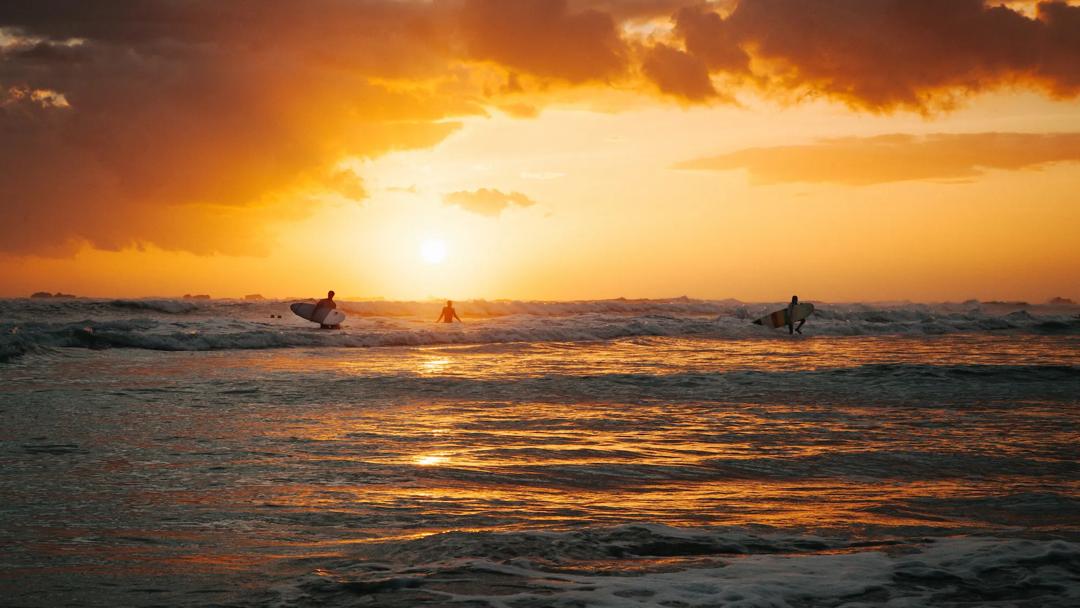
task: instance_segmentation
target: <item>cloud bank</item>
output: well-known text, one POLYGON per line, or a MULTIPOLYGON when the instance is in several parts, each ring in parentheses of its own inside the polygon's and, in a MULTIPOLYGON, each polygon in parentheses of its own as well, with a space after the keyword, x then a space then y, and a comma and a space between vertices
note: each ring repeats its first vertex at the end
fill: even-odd
POLYGON ((676 15, 676 27, 689 53, 705 62, 711 72, 741 78, 771 92, 825 95, 871 110, 948 108, 961 96, 1010 85, 1038 88, 1053 96, 1074 97, 1080 92, 1080 8, 1061 2, 1039 2, 1030 18, 1017 8, 976 0, 742 0, 726 18, 702 5, 681 8, 676 15))
POLYGON ((937 134, 922 136, 899 134, 865 138, 832 139, 804 145, 749 148, 711 157, 684 162, 675 167, 680 169, 721 171, 746 169, 755 183, 768 184, 794 182, 865 185, 914 180, 945 180, 973 178, 987 169, 1014 170, 1034 168, 1057 162, 1080 162, 1080 133, 1027 134, 1023 133, 975 133, 971 134, 937 134))
POLYGON ((493 107, 527 120, 560 90, 581 87, 609 87, 693 103, 726 103, 743 87, 789 99, 821 95, 873 112, 946 109, 967 95, 1003 87, 1021 87, 1068 99, 1080 95, 1080 7, 1061 2, 999 4, 972 0, 748 0, 708 3, 674 0, 437 0, 432 2, 387 0, 266 2, 258 0, 39 0, 0 3, 0 253, 61 255, 84 243, 105 250, 147 245, 199 253, 253 254, 267 250, 276 224, 302 215, 308 193, 344 188, 343 197, 364 197, 362 185, 342 183, 335 168, 346 158, 373 158, 392 150, 432 147, 458 128, 457 118, 484 115, 493 107))

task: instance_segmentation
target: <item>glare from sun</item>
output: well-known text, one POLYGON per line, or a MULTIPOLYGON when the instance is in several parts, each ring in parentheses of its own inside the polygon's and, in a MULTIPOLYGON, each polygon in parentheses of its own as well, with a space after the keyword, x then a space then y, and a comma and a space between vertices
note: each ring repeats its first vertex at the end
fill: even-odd
POLYGON ((415 463, 421 466, 432 466, 441 464, 447 461, 447 457, 439 455, 429 455, 425 456, 421 456, 414 458, 415 463))
POLYGON ((434 239, 424 240, 421 246, 420 253, 423 260, 430 264, 439 264, 445 260, 447 253, 446 247, 443 241, 434 239))

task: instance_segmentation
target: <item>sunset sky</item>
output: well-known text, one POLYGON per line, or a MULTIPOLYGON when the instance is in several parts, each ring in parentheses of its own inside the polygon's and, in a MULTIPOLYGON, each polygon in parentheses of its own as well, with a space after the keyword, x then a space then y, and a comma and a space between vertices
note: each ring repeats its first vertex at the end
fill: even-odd
POLYGON ((39 289, 97 296, 245 295, 314 296, 334 288, 341 297, 563 299, 690 296, 703 298, 853 300, 1080 299, 1080 3, 959 0, 434 0, 312 0, 288 2, 194 0, 0 1, 0 296, 24 296, 39 289))

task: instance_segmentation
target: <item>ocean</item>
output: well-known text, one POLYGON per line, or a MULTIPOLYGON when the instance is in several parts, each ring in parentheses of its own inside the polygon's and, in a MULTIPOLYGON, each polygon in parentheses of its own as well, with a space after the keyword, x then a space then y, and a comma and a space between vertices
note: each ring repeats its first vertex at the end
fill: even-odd
POLYGON ((131 606, 640 607, 1079 606, 1080 595, 1080 306, 1067 303, 821 303, 798 337, 749 323, 784 304, 686 299, 559 302, 474 301, 456 304, 464 324, 436 325, 440 302, 343 302, 348 319, 340 331, 319 330, 288 312, 288 301, 79 299, 0 299, 0 604, 7 606, 131 606))

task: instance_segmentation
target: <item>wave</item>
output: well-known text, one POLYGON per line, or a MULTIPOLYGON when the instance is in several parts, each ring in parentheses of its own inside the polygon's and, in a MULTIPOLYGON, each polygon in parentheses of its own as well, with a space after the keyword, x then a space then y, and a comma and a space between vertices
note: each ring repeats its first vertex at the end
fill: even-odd
MULTIPOLYGON (((174 322, 148 318, 132 318, 102 321, 87 320, 71 323, 0 323, 0 353, 28 352, 35 347, 130 348, 167 351, 190 351, 325 347, 351 348, 374 347, 500 344, 522 342, 587 342, 639 337, 693 337, 709 339, 787 339, 786 333, 723 320, 651 316, 645 317, 595 317, 559 319, 512 319, 496 322, 448 326, 418 323, 362 322, 338 331, 323 331, 290 323, 215 320, 174 322)), ((848 325, 840 327, 821 325, 805 330, 809 335, 828 336, 888 335, 848 325)), ((1028 332, 1080 334, 1080 321, 1055 323, 1048 328, 1046 322, 1027 327, 1028 332)), ((953 331, 922 332, 922 335, 972 331, 966 327, 952 327, 953 331)), ((985 330, 986 322, 977 325, 985 330)))
POLYGON ((322 380, 301 383, 313 394, 332 389, 338 393, 376 394, 407 399, 420 395, 432 395, 444 399, 480 398, 491 401, 554 403, 604 402, 625 403, 713 403, 717 402, 811 404, 887 405, 917 408, 942 406, 1019 407, 1026 401, 1074 399, 1080 392, 1080 366, 944 366, 931 370, 929 366, 888 366, 892 369, 880 374, 869 366, 812 371, 775 371, 739 370, 713 373, 691 372, 652 375, 616 373, 584 375, 503 376, 495 379, 428 376, 349 375, 327 384, 322 380))
MULTIPOLYGON (((169 351, 309 347, 357 347, 489 344, 520 342, 582 342, 637 337, 695 337, 725 339, 752 339, 787 338, 786 332, 752 325, 749 321, 783 305, 678 298, 666 300, 611 300, 575 302, 469 301, 457 306, 468 323, 446 326, 431 323, 438 312, 439 302, 343 302, 340 307, 351 316, 341 331, 322 332, 288 312, 289 301, 189 300, 0 300, 0 362, 43 348, 68 347, 102 348, 119 347, 169 351)), ((1047 335, 1080 335, 1080 320, 1073 311, 1080 308, 1046 305, 1016 310, 997 305, 965 304, 820 304, 804 330, 807 335, 832 336, 917 335, 1000 332, 1047 335)))
MULTIPOLYGON (((814 369, 789 368, 766 362, 762 367, 715 370, 662 367, 646 372, 630 372, 617 368, 573 365, 579 347, 565 344, 551 355, 567 364, 526 366, 491 372, 482 368, 464 373, 430 372, 417 360, 388 364, 382 354, 375 354, 372 366, 357 365, 342 373, 331 373, 335 368, 304 370, 261 378, 252 390, 260 396, 278 403, 303 403, 320 395, 361 395, 408 401, 421 396, 438 400, 471 399, 512 402, 557 403, 602 402, 632 404, 675 404, 746 403, 821 404, 877 407, 884 404, 916 409, 927 407, 992 407, 1017 408, 1047 400, 1073 400, 1080 391, 1080 365, 1033 362, 1029 364, 948 364, 835 362, 842 367, 814 369)), ((66 344, 78 344, 84 348, 138 347, 148 334, 124 334, 111 338, 107 329, 92 333, 74 328, 55 339, 66 344)), ((154 337, 153 347, 160 350, 210 350, 214 343, 200 336, 178 333, 154 337)), ((549 350, 521 344, 512 350, 499 347, 494 353, 514 357, 530 357, 549 350)), ((53 352, 42 346, 34 346, 36 353, 53 352)), ((468 346, 465 352, 475 352, 476 346, 468 346)), ((216 392, 218 387, 209 385, 206 390, 216 392)), ((455 357, 456 347, 445 356, 455 357)), ((386 353, 395 362, 398 354, 386 353)), ((264 345, 261 333, 256 342, 264 345)), ((328 333, 311 330, 308 334, 328 333)))
MULTIPOLYGON (((561 301, 505 300, 470 300, 457 302, 457 309, 467 318, 488 318, 518 315, 534 315, 548 317, 593 314, 630 315, 731 316, 742 319, 754 319, 786 306, 787 302, 769 302, 749 303, 734 299, 708 300, 679 297, 656 299, 634 299, 620 298, 600 300, 561 301)), ((910 302, 850 303, 811 302, 817 307, 815 318, 876 323, 915 322, 932 322, 941 317, 994 317, 1013 322, 1031 321, 1041 316, 1054 315, 1075 318, 1080 312, 1080 304, 1064 303, 1033 304, 1024 302, 982 302, 971 300, 960 303, 914 303, 910 302)), ((231 316, 244 316, 274 310, 287 310, 289 302, 315 300, 300 298, 255 301, 230 299, 199 300, 160 298, 122 299, 67 298, 63 299, 0 299, 0 315, 7 316, 25 311, 34 314, 84 314, 109 310, 143 310, 168 314, 227 314, 231 316)), ((435 318, 443 305, 443 300, 413 301, 373 300, 369 301, 338 300, 339 307, 353 317, 402 317, 435 318)))
POLYGON ((1005 605, 1074 606, 1080 599, 1080 587, 1075 584, 1075 571, 1080 562, 1080 545, 1068 541, 982 537, 929 538, 864 542, 823 537, 757 533, 733 529, 689 530, 649 524, 559 532, 451 532, 415 540, 378 543, 338 560, 279 589, 290 603, 344 604, 361 595, 381 607, 463 604, 485 606, 754 606, 923 605, 944 606, 1005 605))
POLYGON ((102 305, 116 309, 125 310, 144 311, 157 312, 169 314, 181 314, 194 312, 200 309, 196 304, 190 302, 173 300, 112 300, 102 305))
MULTIPOLYGON (((621 298, 604 300, 564 301, 471 300, 456 303, 459 310, 471 318, 489 318, 515 315, 568 316, 587 314, 615 314, 638 315, 661 314, 688 315, 718 315, 742 304, 736 300, 700 300, 683 297, 668 299, 631 299, 621 298)), ((192 313, 241 315, 260 313, 270 310, 287 310, 289 302, 315 300, 301 298, 253 301, 229 299, 207 300, 172 299, 102 299, 75 298, 71 299, 0 299, 0 314, 13 314, 24 310, 36 313, 58 314, 68 312, 78 314, 116 310, 143 310, 168 314, 187 314, 192 313)), ((436 318, 444 301, 338 301, 338 307, 353 317, 399 317, 436 318)))

